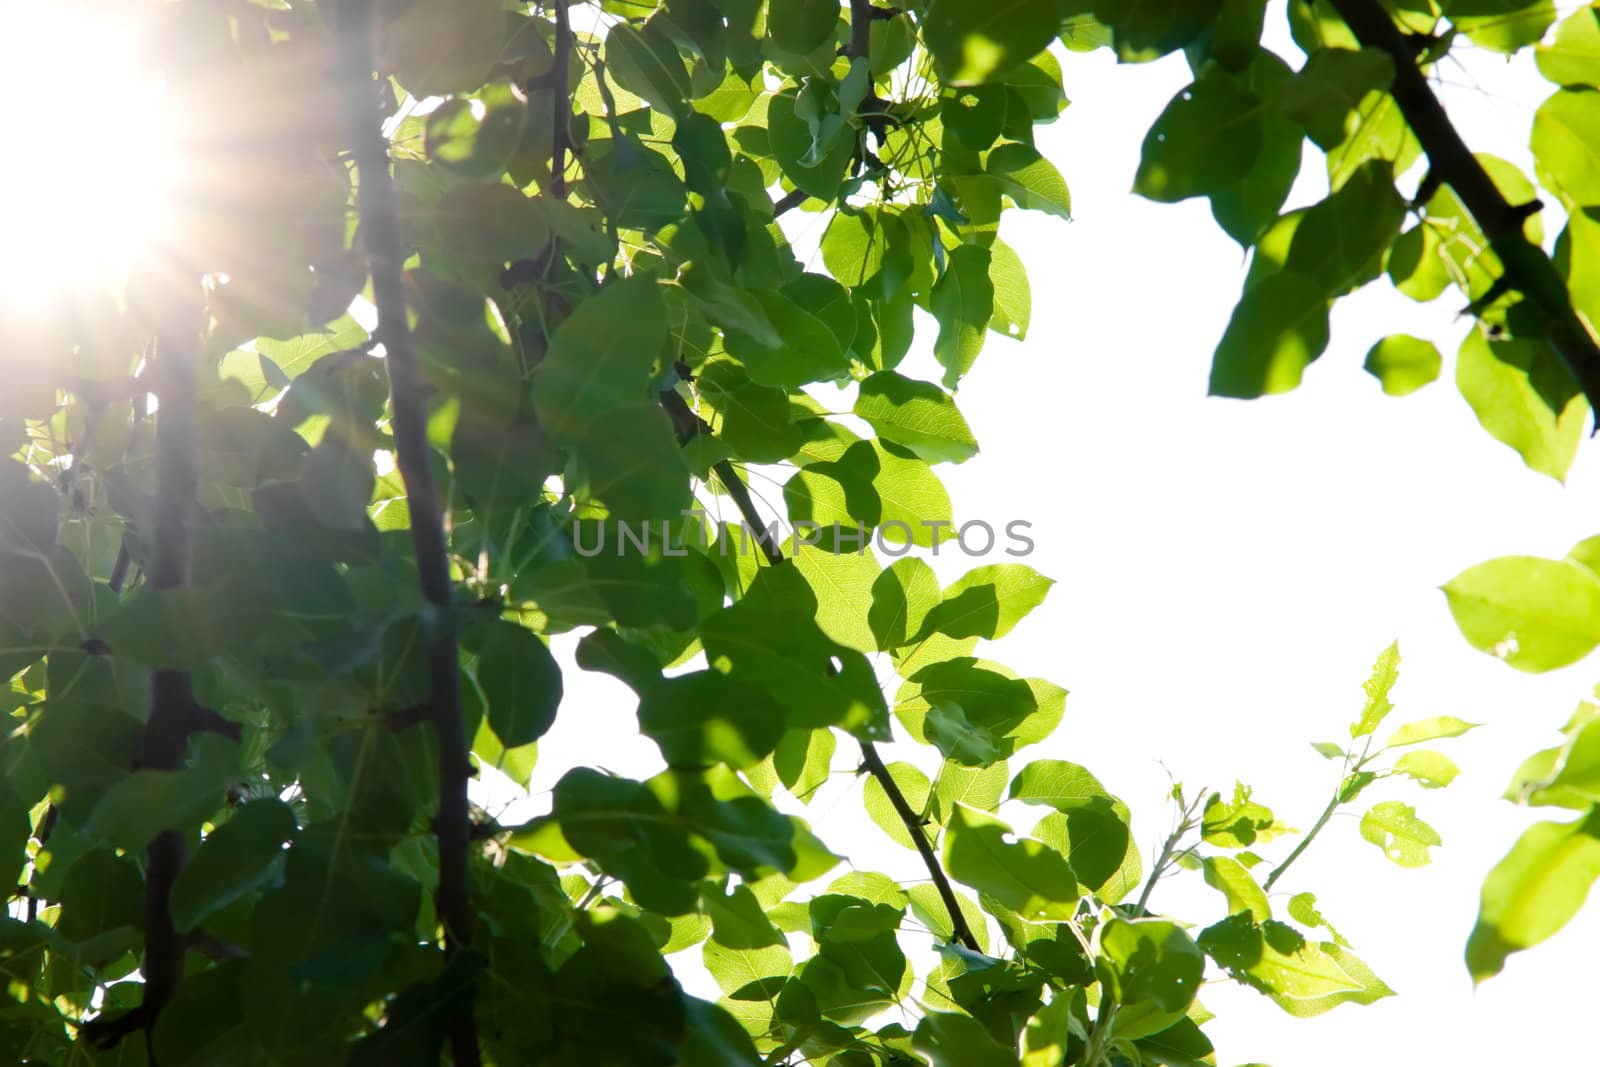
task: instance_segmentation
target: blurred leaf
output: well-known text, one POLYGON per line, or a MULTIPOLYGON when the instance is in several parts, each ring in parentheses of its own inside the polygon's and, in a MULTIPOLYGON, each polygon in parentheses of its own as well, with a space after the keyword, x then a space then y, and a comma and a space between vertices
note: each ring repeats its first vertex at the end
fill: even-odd
POLYGON ((1468 642, 1480 651, 1494 655, 1517 669, 1536 673, 1568 665, 1587 656, 1600 641, 1600 577, 1580 564, 1512 555, 1482 563, 1459 574, 1443 587, 1454 620, 1468 642))
POLYGON ((1526 830, 1509 852, 1487 875, 1483 887, 1478 918, 1466 948, 1467 968, 1477 983, 1500 972, 1508 955, 1532 947, 1561 929, 1581 909, 1593 883, 1600 877, 1600 816, 1592 813, 1573 823, 1540 822, 1526 830))
POLYGON ((1437 379, 1442 365, 1440 354, 1432 342, 1404 334, 1397 334, 1383 339, 1370 348, 1363 367, 1381 382, 1384 393, 1391 396, 1404 396, 1414 392, 1437 379))

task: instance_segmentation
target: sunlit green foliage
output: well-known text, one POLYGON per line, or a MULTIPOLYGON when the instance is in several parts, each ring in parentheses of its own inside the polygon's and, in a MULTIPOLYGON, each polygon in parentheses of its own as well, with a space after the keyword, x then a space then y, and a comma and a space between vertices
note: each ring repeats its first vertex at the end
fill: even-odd
MULTIPOLYGON (((488 0, 394 0, 372 13, 380 82, 349 66, 330 3, 125 3, 179 121, 187 186, 162 252, 119 293, 73 292, 11 314, 0 413, 1 864, 17 904, 0 926, 0 1056, 19 1063, 892 1064, 1213 1064, 1203 984, 1224 973, 1301 1017, 1390 995, 1302 891, 1283 904, 1266 894, 1339 809, 1385 778, 1446 787, 1458 770, 1442 752, 1408 747, 1471 728, 1448 716, 1401 725, 1379 745, 1399 650, 1380 656, 1349 743, 1315 746, 1340 767, 1327 808, 1278 862, 1261 855, 1292 831, 1248 790, 1174 792, 1175 828, 1154 853, 1132 837, 1130 808, 1080 765, 1031 753, 1066 719, 1066 689, 986 657, 1050 593, 1051 581, 1020 561, 979 566, 945 587, 915 556, 884 564, 846 539, 858 525, 896 548, 934 545, 953 518, 936 466, 981 459, 955 392, 992 339, 1026 336, 1032 300, 1024 264, 997 236, 1004 211, 1068 218, 1068 182, 1033 140, 1065 108, 1060 50, 1110 49, 1131 64, 1183 49, 1195 78, 1153 122, 1134 188, 1161 202, 1200 196, 1252 259, 1243 295, 1214 353, 1212 392, 1244 398, 1293 389, 1327 345, 1332 301, 1383 276, 1418 300, 1455 286, 1472 315, 1455 378, 1486 429, 1552 478, 1565 475, 1588 407, 1531 246, 1489 233, 1445 175, 1410 183, 1422 147, 1389 89, 1404 72, 1383 48, 1361 48, 1338 11, 1377 4, 1290 4, 1296 65, 1260 47, 1263 2, 1153 2, 618 0, 559 8, 488 0), (578 630, 577 665, 625 682, 664 769, 641 782, 604 771, 604 751, 563 773, 544 812, 523 825, 450 824, 443 810, 473 770, 439 758, 457 725, 475 763, 527 783, 540 739, 569 708, 549 637, 578 630), (856 856, 850 872, 795 812, 830 778, 860 768, 866 817, 928 865, 929 880, 902 887, 856 856), (341 102, 382 88, 396 217, 368 208, 383 177, 354 168, 341 102), (746 483, 759 465, 784 470, 781 519, 822 528, 812 544, 769 544, 722 521, 732 511, 761 526, 746 483), (394 224, 411 331, 370 337, 351 308, 385 303, 368 256, 394 224), (192 384, 195 506, 164 516, 161 460, 192 384), (146 765, 155 693, 192 684, 179 766, 146 765), (393 463, 406 402, 419 403, 442 518, 393 463), (1222 895, 1213 915, 1166 917, 1154 905, 1159 880, 1187 867, 1222 895), (170 997, 150 1009, 137 971, 163 936, 186 964, 170 997), (429 522, 446 538, 451 593, 430 602, 412 534, 429 522), (1328 197, 1282 213, 1307 138, 1327 154, 1328 197), (173 525, 189 532, 187 575, 161 588, 146 577, 173 525), (694 950, 722 994, 715 1003, 686 994, 667 957, 694 950), (422 382, 385 381, 384 341, 415 350, 422 382), (157 882, 145 849, 165 839, 188 847, 172 883, 157 882), (471 930, 442 936, 454 874, 465 876, 471 930), (900 370, 918 328, 929 335, 938 382, 900 370), (784 215, 817 215, 818 255, 792 247, 784 215), (199 350, 192 381, 154 380, 184 346, 199 350), (437 715, 438 648, 464 721, 437 715), (923 758, 882 765, 873 743, 898 736, 923 758), (614 540, 620 519, 653 535, 626 552, 614 540), (441 859, 450 837, 470 839, 465 872, 441 859), (204 300, 191 329, 172 308, 204 300)), ((1574 913, 1596 873, 1597 735, 1587 712, 1517 777, 1515 799, 1575 809, 1577 821, 1537 825, 1490 876, 1468 961, 1481 978, 1574 913)), ((1535 177, 1568 216, 1554 249, 1577 322, 1600 319, 1595 10, 1582 8, 1537 47, 1538 66, 1558 87, 1532 122, 1535 177)), ((1529 671, 1575 662, 1600 642, 1600 582, 1587 541, 1567 560, 1499 559, 1445 587, 1468 639, 1529 671)), ((1552 5, 1406 3, 1395 15, 1441 59, 1455 34, 1506 52, 1546 39, 1552 5)), ((1440 838, 1406 801, 1367 807, 1358 832, 1399 865, 1421 865, 1440 838)), ((1403 395, 1440 376, 1433 346, 1396 332, 1367 357, 1387 393, 1403 395)), ((1536 186, 1507 163, 1484 157, 1484 173, 1517 204, 1536 186)))

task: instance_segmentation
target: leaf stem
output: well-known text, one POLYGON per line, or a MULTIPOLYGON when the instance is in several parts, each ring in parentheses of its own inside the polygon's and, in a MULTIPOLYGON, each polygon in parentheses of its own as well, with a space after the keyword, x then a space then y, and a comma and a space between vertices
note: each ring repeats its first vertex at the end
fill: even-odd
POLYGON ((1264 892, 1269 891, 1290 866, 1306 849, 1327 824, 1341 803, 1343 779, 1341 779, 1340 788, 1334 795, 1311 828, 1297 844, 1283 862, 1277 865, 1263 883, 1262 888, 1264 892))
POLYGON ((1181 852, 1177 847, 1181 841, 1196 826, 1195 817, 1202 807, 1208 791, 1201 790, 1198 798, 1192 803, 1181 808, 1179 821, 1163 843, 1162 848, 1141 891, 1133 910, 1134 917, 1138 918, 1146 913, 1148 904, 1157 883, 1164 875, 1167 868, 1181 852))
POLYGON ((1417 64, 1416 52, 1378 0, 1331 0, 1331 4, 1363 46, 1381 50, 1391 58, 1395 72, 1390 92, 1426 154, 1432 172, 1424 186, 1442 181, 1450 185, 1481 229, 1503 265, 1504 280, 1536 304, 1550 320, 1550 343, 1596 412, 1600 414, 1600 347, 1576 312, 1566 284, 1545 252, 1525 236, 1524 222, 1530 212, 1538 210, 1538 201, 1514 206, 1508 202, 1448 118, 1417 64))
MULTIPOLYGON (((446 957, 470 943, 469 850, 472 831, 467 789, 471 768, 459 704, 457 647, 448 617, 452 598, 443 514, 432 474, 426 426, 428 390, 412 346, 402 268, 404 255, 376 85, 373 80, 372 25, 373 0, 339 0, 336 13, 344 95, 358 177, 358 204, 378 315, 376 334, 384 345, 397 465, 406 491, 421 591, 436 615, 429 657, 430 687, 429 702, 438 737, 440 797, 435 829, 439 854, 439 880, 435 902, 443 924, 446 957)), ((480 1059, 470 988, 449 1026, 455 1067, 476 1067, 480 1059)))
POLYGON ((1372 738, 1369 736, 1360 757, 1352 765, 1348 753, 1333 795, 1316 821, 1283 862, 1277 865, 1263 883, 1263 892, 1269 891, 1294 861, 1298 859, 1328 823, 1335 812, 1345 801, 1345 787, 1351 776, 1360 773, 1366 765, 1371 754, 1372 738))

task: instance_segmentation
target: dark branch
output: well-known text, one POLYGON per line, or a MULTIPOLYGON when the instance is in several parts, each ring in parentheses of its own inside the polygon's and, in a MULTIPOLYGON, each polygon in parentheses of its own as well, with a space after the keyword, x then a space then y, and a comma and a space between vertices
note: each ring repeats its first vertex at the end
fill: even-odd
POLYGON ((570 137, 571 103, 567 96, 569 58, 572 48, 572 34, 566 0, 552 0, 555 28, 551 74, 554 81, 552 88, 552 137, 551 170, 552 178, 549 193, 553 198, 566 199, 565 175, 567 152, 570 137))
POLYGON ((808 198, 808 194, 798 188, 786 194, 773 204, 773 217, 777 217, 802 204, 808 198))
MULTIPOLYGON (((200 318, 188 293, 166 293, 158 325, 153 377, 160 403, 156 423, 156 483, 153 532, 148 581, 153 590, 177 589, 187 584, 190 566, 189 516, 195 500, 198 476, 195 419, 200 318)), ((176 929, 168 907, 171 889, 184 863, 185 843, 176 830, 159 833, 146 849, 144 984, 136 1025, 152 1027, 182 981, 186 944, 176 929)), ((195 702, 189 673, 162 668, 151 675, 151 709, 142 734, 137 766, 173 773, 182 767, 195 702)))
POLYGON ((933 882, 950 917, 952 925, 952 939, 975 952, 981 952, 981 948, 967 923, 956 896, 923 829, 921 818, 914 812, 872 744, 867 741, 860 741, 865 768, 884 790, 932 877, 933 882))
MULTIPOLYGON (((982 950, 966 921, 952 887, 922 828, 922 820, 913 810, 870 741, 858 738, 865 767, 886 793, 895 811, 911 837, 950 916, 954 940, 975 952, 982 950)), ((770 565, 781 565, 786 561, 778 545, 768 540, 764 525, 746 484, 730 462, 723 460, 713 465, 713 469, 736 504, 746 525, 756 531, 755 537, 770 565)), ((671 390, 660 393, 661 403, 673 424, 680 443, 686 443, 696 436, 710 432, 709 426, 693 412, 676 392, 671 390)))
POLYGON ((1331 0, 1332 5, 1363 46, 1379 49, 1388 54, 1396 70, 1391 92, 1428 158, 1431 173, 1454 190, 1489 241, 1513 287, 1540 308, 1549 321, 1551 344, 1594 409, 1600 429, 1600 348, 1574 309, 1565 283, 1545 252, 1524 235, 1523 224, 1529 209, 1509 204, 1455 129, 1419 67, 1413 46, 1377 0, 1331 0))
MULTIPOLYGON (((450 611, 452 596, 442 511, 431 469, 426 424, 427 389, 411 341, 402 268, 404 258, 377 86, 373 79, 372 26, 373 0, 338 0, 337 19, 343 89, 359 183, 359 209, 378 315, 376 336, 384 345, 396 459, 410 506, 412 537, 422 594, 441 616, 450 611)), ((439 880, 435 903, 444 926, 447 957, 470 942, 471 921, 468 894, 471 825, 467 792, 469 761, 457 690, 458 655, 451 627, 440 618, 430 651, 430 704, 438 735, 440 796, 436 827, 439 856, 439 880)), ((455 1067, 477 1067, 480 1059, 470 991, 449 1024, 455 1067)))

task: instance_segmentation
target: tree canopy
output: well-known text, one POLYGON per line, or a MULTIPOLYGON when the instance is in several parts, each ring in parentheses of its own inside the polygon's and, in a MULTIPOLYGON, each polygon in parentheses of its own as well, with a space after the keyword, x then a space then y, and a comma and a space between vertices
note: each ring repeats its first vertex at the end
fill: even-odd
MULTIPOLYGON (((1296 832, 1248 789, 1174 788, 1171 835, 1138 843, 1127 806, 1083 766, 1030 753, 1063 722, 1067 690, 986 657, 1048 597, 1052 583, 1012 552, 943 586, 918 551, 984 533, 956 525, 939 467, 984 460, 957 398, 991 339, 1025 340, 1033 297, 1025 264, 999 236, 1008 211, 1055 225, 1073 213, 1067 180, 1034 140, 1064 110, 1063 65, 1100 48, 1133 65, 1181 51, 1194 77, 1150 126, 1133 190, 1162 203, 1204 197, 1251 267, 1212 360, 1211 393, 1247 399, 1294 389, 1328 343, 1332 304, 1371 283, 1429 302, 1452 288, 1465 309, 1455 383, 1485 429, 1541 474, 1563 478, 1600 394, 1600 8, 1524 0, 1289 0, 1295 57, 1262 47, 1266 0, 612 0, 583 4, 464 0, 120 0, 83 11, 115 26, 158 86, 173 183, 160 237, 127 272, 0 296, 6 335, 0 355, 0 859, 13 904, 0 926, 0 1054, 25 1064, 787 1064, 1081 1067, 1214 1064, 1203 987, 1228 977, 1299 1017, 1392 995, 1305 892, 1267 896, 1342 808, 1390 862, 1419 867, 1441 838, 1410 802, 1361 798, 1381 778, 1445 788, 1458 770, 1443 748, 1475 724, 1444 716, 1390 724, 1399 648, 1379 653, 1343 742, 1315 746, 1330 762, 1327 806, 1296 832), (604 750, 566 770, 536 818, 504 826, 468 795, 488 767, 525 784, 577 669, 613 675, 637 696, 638 730, 660 749, 660 773, 639 781, 607 771, 604 750), (1429 72, 1463 44, 1533 58, 1552 88, 1529 127, 1534 174, 1465 145, 1432 90, 1429 72), (832 851, 801 814, 822 780, 841 771, 863 776, 863 814, 926 868, 907 885, 832 851), (1163 913, 1158 884, 1195 876, 1218 892, 1213 914, 1163 913), (1286 210, 1309 141, 1326 162, 1327 196, 1286 210), (939 380, 915 378, 903 363, 919 329, 931 335, 939 380), (692 951, 721 993, 692 996, 672 967, 692 951), (750 485, 781 480, 781 512, 764 511, 750 485), (922 760, 885 760, 877 745, 909 738, 922 760), (550 652, 550 636, 576 633, 575 665, 550 652), (1000 818, 1006 801, 1038 810, 1028 827, 1000 818), (814 216, 815 250, 788 224, 814 216)), ((1553 748, 1529 756, 1508 797, 1569 813, 1531 828, 1488 875, 1465 961, 1479 981, 1575 915, 1600 870, 1600 711, 1586 702, 1553 748)), ((1563 667, 1600 645, 1600 546, 1585 540, 1562 560, 1510 556, 1467 569, 1443 589, 1465 639, 1521 671, 1563 667)), ((1446 359, 1400 324, 1366 358, 1386 393, 1402 396, 1436 380, 1446 359)))

